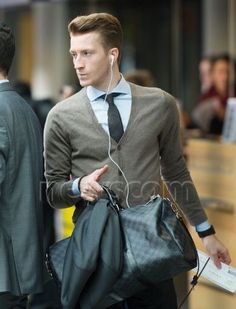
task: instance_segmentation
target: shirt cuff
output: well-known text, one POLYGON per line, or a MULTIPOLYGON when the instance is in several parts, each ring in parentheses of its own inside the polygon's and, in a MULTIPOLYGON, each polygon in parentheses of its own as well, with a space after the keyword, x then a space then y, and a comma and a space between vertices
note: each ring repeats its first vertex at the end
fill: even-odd
POLYGON ((199 224, 195 226, 196 231, 198 232, 202 232, 209 229, 211 226, 208 221, 207 219, 206 221, 203 221, 205 222, 199 224))
POLYGON ((73 182, 72 187, 72 191, 73 195, 78 196, 80 196, 80 190, 78 185, 80 178, 76 178, 73 182))

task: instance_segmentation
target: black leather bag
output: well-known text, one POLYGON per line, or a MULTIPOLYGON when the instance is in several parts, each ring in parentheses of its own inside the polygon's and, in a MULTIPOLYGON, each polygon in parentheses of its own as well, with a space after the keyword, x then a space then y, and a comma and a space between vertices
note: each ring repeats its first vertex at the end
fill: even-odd
POLYGON ((147 204, 123 210, 120 213, 121 224, 123 229, 125 247, 124 252, 124 262, 122 274, 112 289, 111 293, 104 302, 104 307, 131 296, 150 285, 154 285, 162 281, 172 278, 180 273, 188 271, 197 266, 197 250, 189 232, 181 216, 177 207, 171 203, 169 199, 163 198, 159 196, 154 196, 147 204))
MULTIPOLYGON (((119 212, 124 242, 124 263, 122 272, 119 278, 111 290, 109 294, 97 308, 104 308, 114 303, 127 298, 150 285, 154 285, 162 281, 172 278, 180 273, 188 271, 197 266, 197 251, 193 241, 176 206, 168 199, 158 196, 154 196, 147 204, 125 209, 119 209, 116 198, 106 187, 106 190, 111 206, 117 208, 119 212)), ((58 242, 51 247, 48 253, 47 260, 50 273, 59 283, 62 279, 63 262, 69 238, 58 242)))

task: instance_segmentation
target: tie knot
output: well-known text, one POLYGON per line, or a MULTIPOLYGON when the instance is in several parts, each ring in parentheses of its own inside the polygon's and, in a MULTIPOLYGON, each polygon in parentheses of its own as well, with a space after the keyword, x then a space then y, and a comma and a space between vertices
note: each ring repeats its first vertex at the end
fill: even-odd
POLYGON ((106 100, 107 103, 108 101, 108 104, 113 104, 114 102, 113 98, 118 96, 121 94, 119 93, 111 93, 107 95, 105 94, 104 94, 98 98, 100 98, 106 100))

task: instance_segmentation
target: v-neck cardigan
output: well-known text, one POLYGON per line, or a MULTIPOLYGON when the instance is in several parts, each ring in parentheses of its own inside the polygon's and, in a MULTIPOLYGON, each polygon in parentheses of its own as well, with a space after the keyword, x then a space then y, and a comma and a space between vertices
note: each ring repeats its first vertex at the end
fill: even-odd
MULTIPOLYGON (((207 219, 206 215, 200 203, 199 198, 186 165, 180 140, 180 130, 178 109, 174 98, 164 91, 158 88, 148 88, 135 85, 130 82, 132 97, 132 105, 130 117, 126 130, 118 144, 111 138, 111 155, 113 159, 122 169, 129 184, 129 191, 128 202, 131 207, 145 203, 154 195, 163 191, 160 184, 161 176, 165 181, 170 191, 184 213, 192 225, 200 224, 207 219)), ((80 92, 59 103, 49 112, 44 130, 45 156, 45 174, 47 182, 47 193, 50 204, 56 208, 68 207, 74 204, 79 205, 81 198, 73 195, 72 190, 73 179, 89 174, 106 164, 110 167, 108 173, 101 178, 100 183, 109 187, 117 194, 122 205, 127 208, 126 201, 127 185, 122 174, 114 163, 109 159, 108 152, 109 141, 108 135, 98 122, 88 99, 85 87, 80 92)))

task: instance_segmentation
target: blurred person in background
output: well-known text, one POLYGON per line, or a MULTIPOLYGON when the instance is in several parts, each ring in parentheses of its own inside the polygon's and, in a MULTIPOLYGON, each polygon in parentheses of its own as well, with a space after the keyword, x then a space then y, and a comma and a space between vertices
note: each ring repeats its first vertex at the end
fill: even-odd
MULTIPOLYGON (((48 112, 54 106, 53 101, 49 98, 38 100, 32 98, 31 90, 31 86, 29 82, 24 81, 20 80, 15 80, 12 84, 16 92, 24 98, 26 102, 30 105, 33 110, 38 118, 42 129, 40 133, 43 133, 44 126, 48 112)), ((44 252, 47 252, 48 247, 55 242, 55 227, 54 210, 49 204, 47 200, 46 193, 46 187, 43 165, 42 167, 41 191, 40 189, 43 214, 43 218, 44 228, 43 234, 44 252)), ((44 290, 43 293, 34 294, 30 295, 30 299, 29 301, 31 309, 43 309, 47 308, 54 309, 59 309, 57 291, 54 282, 45 274, 44 290)))
POLYGON ((59 101, 61 101, 71 96, 77 92, 78 91, 78 87, 74 85, 70 84, 65 84, 60 88, 59 93, 59 101))
MULTIPOLYGON (((31 92, 31 87, 30 83, 25 81, 17 80, 12 83, 15 90, 18 94, 22 96, 25 100, 31 107, 37 116, 41 126, 41 133, 42 135, 47 115, 50 110, 54 105, 53 100, 49 98, 42 99, 38 100, 33 99, 31 92)), ((40 196, 42 205, 43 215, 44 230, 43 231, 43 238, 44 252, 47 252, 49 246, 55 242, 55 212, 53 208, 49 204, 47 200, 46 193, 46 181, 44 175, 44 169, 42 165, 41 181, 41 185, 40 196)), ((60 307, 58 299, 57 290, 54 281, 45 273, 44 291, 41 293, 31 294, 29 300, 29 304, 31 309, 44 309, 48 308, 53 309, 59 309, 60 307)))
MULTIPOLYGON (((193 111, 192 116, 193 122, 205 133, 211 135, 221 135, 223 127, 224 120, 227 102, 230 94, 230 87, 232 86, 230 82, 230 68, 231 60, 228 55, 219 55, 212 58, 212 84, 210 88, 201 95, 198 101, 197 105, 193 111)), ((234 94, 235 96, 235 89, 233 89, 234 94)))
POLYGON ((137 70, 128 71, 125 75, 124 73, 124 78, 128 81, 141 86, 148 87, 155 87, 156 83, 154 78, 152 74, 149 70, 143 69, 135 69, 137 70))
MULTIPOLYGON (((33 100, 31 93, 31 86, 29 82, 17 80, 12 83, 14 89, 19 95, 25 99, 25 100, 31 107, 37 116, 39 120, 41 127, 41 132, 43 132, 46 119, 48 113, 53 106, 54 105, 52 100, 48 98, 43 99, 39 100, 33 100)), ((45 179, 42 171, 41 190, 41 199, 43 204, 44 224, 44 246, 46 250, 55 240, 54 223, 53 213, 53 209, 49 205, 47 201, 45 190, 46 189, 45 184, 45 179)))
POLYGON ((200 69, 199 70, 200 90, 202 95, 203 94, 205 93, 211 88, 212 84, 212 57, 208 56, 204 56, 200 61, 198 69, 200 69))
POLYGON ((2 23, 0 25, 0 309, 26 308, 28 301, 28 295, 34 293, 39 293, 43 291, 43 272, 44 264, 43 241, 43 229, 42 206, 40 202, 40 182, 42 178, 43 165, 42 148, 42 135, 39 122, 35 114, 26 102, 18 94, 10 84, 8 80, 8 74, 15 52, 15 40, 12 30, 6 25, 2 23))

